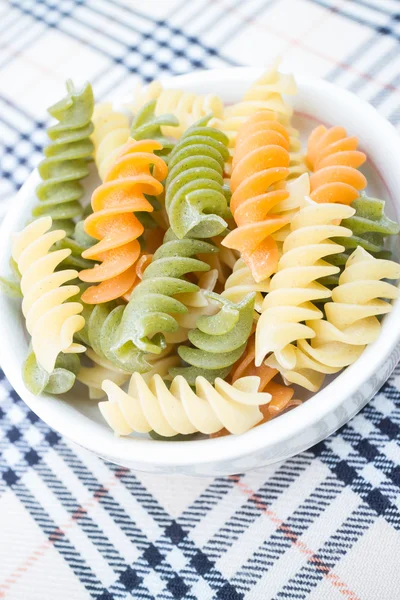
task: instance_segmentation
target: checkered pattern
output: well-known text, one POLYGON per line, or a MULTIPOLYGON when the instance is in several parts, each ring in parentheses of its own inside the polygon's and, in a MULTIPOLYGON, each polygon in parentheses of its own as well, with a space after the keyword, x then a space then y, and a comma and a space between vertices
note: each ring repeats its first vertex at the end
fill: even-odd
MULTIPOLYGON (((187 478, 139 475, 100 460, 63 439, 29 411, 3 377, 0 382, 0 598, 19 600, 68 599, 215 600, 324 599, 394 600, 399 597, 400 505, 400 368, 372 402, 340 432, 308 451, 281 464, 250 473, 223 478, 191 480, 187 478)), ((359 94, 397 125, 400 119, 400 63, 399 58, 400 2, 396 0, 155 0, 11 0, 0 5, 1 56, 0 63, 0 204, 2 210, 39 160, 45 139, 45 106, 62 96, 65 77, 71 76, 79 83, 89 77, 99 98, 132 90, 136 79, 148 81, 164 73, 177 74, 196 69, 241 64, 263 65, 280 53, 287 69, 324 77, 359 94)))

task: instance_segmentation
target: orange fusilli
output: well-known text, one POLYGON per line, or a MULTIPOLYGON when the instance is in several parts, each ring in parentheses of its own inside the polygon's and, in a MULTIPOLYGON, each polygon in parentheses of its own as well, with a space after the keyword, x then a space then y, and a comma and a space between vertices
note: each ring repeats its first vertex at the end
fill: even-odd
POLYGON ((138 238, 143 232, 144 228, 134 213, 138 211, 150 212, 154 209, 144 195, 159 195, 163 190, 162 182, 168 173, 167 167, 163 159, 155 155, 153 151, 161 149, 161 143, 151 140, 135 141, 131 139, 123 147, 105 177, 104 182, 94 192, 92 198, 93 213, 85 220, 85 229, 88 234, 100 241, 82 254, 86 257, 100 262, 94 268, 81 271, 79 275, 84 282, 101 282, 96 286, 91 286, 82 295, 82 300, 89 304, 98 304, 124 296, 134 286, 137 275, 136 262, 140 255, 140 246, 138 238))
POLYGON ((329 129, 321 125, 314 129, 309 138, 307 153, 307 162, 313 173, 310 179, 311 189, 311 198, 315 201, 321 203, 334 202, 332 203, 350 204, 359 197, 359 192, 366 187, 367 183, 365 176, 357 170, 366 161, 366 155, 358 149, 358 139, 354 136, 349 138, 345 129, 341 127, 333 127, 329 129))
POLYGON ((231 182, 232 196, 230 207, 238 227, 229 233, 222 242, 223 245, 240 251, 242 257, 251 270, 256 283, 268 278, 275 270, 278 260, 278 246, 271 234, 281 229, 291 220, 288 215, 268 214, 277 204, 288 198, 288 192, 284 189, 276 189, 276 185, 285 180, 289 173, 289 135, 284 126, 276 119, 276 115, 271 111, 259 111, 248 119, 242 127, 237 138, 231 182))

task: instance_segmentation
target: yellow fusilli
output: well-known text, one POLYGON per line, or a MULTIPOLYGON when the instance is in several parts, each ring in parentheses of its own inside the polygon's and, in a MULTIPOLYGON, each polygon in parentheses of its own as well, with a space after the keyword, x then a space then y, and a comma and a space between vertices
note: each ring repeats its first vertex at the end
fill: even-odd
POLYGON ((138 84, 134 94, 134 104, 130 107, 134 115, 145 104, 152 100, 157 100, 155 108, 155 116, 171 114, 177 117, 179 121, 179 127, 162 126, 161 128, 163 135, 178 138, 194 123, 203 117, 211 114, 215 117, 220 118, 223 113, 223 104, 220 98, 214 94, 198 95, 176 89, 163 89, 162 85, 157 81, 153 81, 150 85, 144 87, 138 84))
POLYGON ((263 301, 262 312, 256 329, 256 366, 260 365, 267 354, 274 351, 277 362, 285 369, 295 368, 296 360, 293 342, 315 336, 309 324, 304 325, 302 321, 312 321, 322 319, 323 313, 312 302, 331 297, 331 291, 316 280, 338 273, 340 268, 324 262, 323 258, 342 252, 344 247, 330 240, 335 237, 351 237, 352 231, 333 223, 352 216, 355 210, 348 206, 336 204, 318 204, 305 198, 306 205, 291 220, 291 232, 286 238, 283 244, 283 254, 279 261, 277 272, 270 281, 270 292, 263 301))
POLYGON ((254 292, 256 293, 255 302, 255 309, 259 314, 261 311, 262 305, 264 298, 262 294, 269 292, 269 279, 263 281, 258 283, 255 281, 250 269, 246 264, 243 259, 238 259, 235 264, 232 273, 227 279, 225 283, 224 290, 221 295, 226 298, 235 303, 241 302, 247 294, 254 292))
MULTIPOLYGON (((399 288, 381 279, 394 280, 400 278, 400 265, 392 261, 375 258, 359 246, 348 259, 346 267, 339 280, 339 285, 332 291, 332 301, 325 304, 326 320, 307 322, 307 326, 314 332, 311 341, 299 340, 296 352, 296 363, 295 368, 287 370, 277 366, 286 380, 300 385, 311 391, 317 391, 322 384, 325 373, 335 373, 356 361, 367 346, 379 336, 380 324, 376 316, 391 312, 392 305, 380 298, 394 299, 399 296, 399 288)), ((272 358, 266 361, 269 366, 276 367, 276 360, 272 358)))
POLYGON ((95 160, 99 175, 103 181, 108 168, 112 165, 119 150, 128 140, 130 133, 129 120, 126 115, 112 109, 112 103, 100 103, 95 106, 92 119, 94 126, 94 131, 91 137, 95 147, 95 160))
POLYGON ((22 311, 26 319, 26 327, 32 338, 32 347, 39 365, 49 373, 53 372, 58 353, 78 353, 87 350, 84 346, 73 342, 74 334, 84 327, 85 320, 80 314, 84 308, 80 302, 68 301, 80 291, 78 285, 62 285, 77 278, 78 272, 73 269, 56 270, 65 258, 71 254, 70 248, 51 251, 52 245, 66 237, 66 233, 61 230, 51 231, 52 218, 48 216, 35 220, 14 237, 12 249, 12 257, 16 262, 21 276, 21 291, 23 296, 22 311))
POLYGON ((103 388, 108 396, 108 401, 99 403, 99 407, 103 416, 112 429, 119 435, 127 435, 134 431, 144 433, 152 430, 165 437, 200 432, 207 434, 215 433, 224 428, 234 434, 240 434, 250 429, 262 420, 263 416, 258 406, 269 403, 272 396, 268 393, 259 393, 258 389, 260 381, 259 377, 242 377, 232 385, 217 377, 213 386, 203 377, 196 378, 196 392, 194 392, 183 376, 174 377, 169 390, 160 375, 154 375, 148 382, 138 373, 134 373, 131 378, 128 394, 111 381, 103 381, 103 388))
MULTIPOLYGON (((229 137, 229 145, 232 155, 239 129, 248 117, 261 110, 270 110, 275 112, 279 121, 287 128, 290 138, 290 176, 294 177, 306 171, 304 157, 301 152, 301 145, 298 131, 291 126, 291 121, 294 109, 284 100, 283 95, 292 96, 297 94, 297 87, 293 76, 279 72, 279 61, 276 61, 257 81, 253 83, 244 95, 241 101, 225 108, 222 118, 215 118, 209 124, 220 129, 229 137)), ((229 174, 232 165, 227 164, 226 169, 229 174)))
MULTIPOLYGON (((273 207, 270 212, 271 215, 283 215, 287 214, 294 215, 298 210, 304 206, 304 198, 310 196, 310 178, 307 172, 285 183, 285 188, 289 195, 286 199, 282 201, 273 207)), ((288 224, 272 234, 272 238, 277 242, 279 254, 281 257, 282 251, 283 243, 290 232, 290 222, 288 224)))

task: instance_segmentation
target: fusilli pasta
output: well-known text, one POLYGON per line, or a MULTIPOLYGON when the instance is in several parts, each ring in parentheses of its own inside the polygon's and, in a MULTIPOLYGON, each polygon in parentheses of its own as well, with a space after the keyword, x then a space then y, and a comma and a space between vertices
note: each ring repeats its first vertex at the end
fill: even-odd
POLYGON ((387 217, 384 211, 386 201, 363 195, 351 204, 355 211, 353 217, 346 219, 343 225, 349 228, 353 233, 352 237, 346 240, 347 244, 343 243, 348 251, 360 246, 376 257, 383 258, 382 253, 385 253, 384 244, 385 237, 389 235, 397 235, 400 230, 399 224, 387 217))
POLYGON ((88 82, 80 91, 76 90, 71 80, 67 80, 67 94, 65 98, 48 109, 49 114, 57 119, 58 123, 48 128, 47 133, 50 141, 44 150, 45 157, 39 165, 38 170, 43 181, 38 185, 36 192, 39 203, 34 207, 32 214, 35 218, 43 216, 51 216, 53 223, 53 227, 64 230, 67 235, 73 233, 75 225, 73 219, 81 215, 83 210, 79 201, 83 195, 84 189, 79 181, 89 175, 88 162, 92 159, 93 145, 89 138, 93 130, 93 125, 91 121, 94 102, 92 88, 88 82))
POLYGON ((119 326, 125 309, 125 305, 119 305, 115 302, 111 302, 95 305, 91 305, 83 304, 83 315, 85 319, 85 327, 77 334, 77 338, 83 343, 93 349, 97 356, 110 362, 119 369, 128 373, 132 373, 137 371, 142 373, 148 371, 151 367, 144 354, 132 346, 129 351, 125 353, 123 360, 115 355, 112 349, 112 344, 119 326))
POLYGON ((261 315, 256 328, 256 354, 255 365, 260 366, 266 355, 273 351, 277 362, 285 369, 294 369, 296 362, 294 342, 315 336, 313 330, 302 322, 322 319, 323 314, 312 302, 331 297, 331 291, 317 281, 322 277, 326 277, 338 272, 339 268, 328 263, 322 259, 343 251, 344 247, 328 239, 351 236, 351 230, 333 223, 354 215, 354 209, 345 205, 329 204, 318 204, 310 200, 305 200, 306 205, 292 218, 291 231, 284 242, 282 256, 279 261, 277 273, 270 280, 270 290, 263 302, 261 315))
MULTIPOLYGON (((345 252, 330 257, 327 261, 340 267, 342 271, 346 263, 351 252, 356 248, 360 246, 377 258, 391 258, 391 252, 385 249, 384 244, 386 236, 398 234, 400 229, 398 224, 387 217, 384 212, 385 201, 363 195, 355 201, 351 205, 356 211, 353 216, 343 221, 342 225, 350 229, 353 235, 349 238, 338 238, 336 241, 345 247, 345 252)), ((339 278, 339 273, 323 279, 321 283, 328 286, 334 286, 338 284, 339 278)))
POLYGON ((150 101, 154 102, 156 116, 167 114, 172 114, 179 120, 179 127, 172 126, 169 124, 162 124, 162 131, 163 135, 172 137, 178 139, 182 136, 184 132, 196 122, 206 116, 222 117, 223 111, 223 104, 221 100, 218 96, 210 94, 203 96, 175 89, 163 89, 161 84, 157 81, 153 81, 149 86, 144 87, 138 86, 134 95, 134 103, 131 108, 134 114, 145 104, 150 101))
POLYGON ((59 354, 55 363, 55 367, 50 374, 38 364, 34 352, 30 350, 22 368, 22 374, 23 380, 26 386, 33 394, 38 395, 44 392, 57 395, 62 394, 69 391, 73 386, 80 368, 80 361, 77 354, 59 354))
POLYGON ((317 126, 309 137, 307 156, 302 155, 299 132, 292 125, 294 111, 287 97, 297 93, 294 77, 279 72, 277 63, 248 88, 241 101, 225 108, 219 96, 164 89, 159 81, 137 88, 133 104, 114 111, 112 103, 95 104, 89 83, 79 91, 68 80, 66 97, 48 110, 58 123, 48 129, 49 142, 39 169, 38 203, 33 210, 34 221, 14 237, 9 279, 0 276, 0 289, 22 300, 22 310, 31 342, 21 371, 25 385, 33 394, 69 392, 76 381, 87 388, 90 399, 105 399, 99 406, 105 420, 117 434, 146 433, 154 440, 188 441, 199 433, 213 437, 242 433, 300 404, 290 382, 316 392, 327 377, 352 364, 379 334, 381 317, 391 310, 391 301, 400 295, 399 289, 388 281, 400 278, 400 264, 392 262, 387 237, 400 233, 400 226, 385 215, 384 202, 361 192, 368 184, 360 169, 367 157, 358 148, 358 140, 340 127, 317 126), (93 154, 102 181, 86 204, 81 183, 93 154))
POLYGON ((240 303, 235 304, 217 294, 209 292, 207 296, 221 308, 215 315, 198 317, 196 324, 196 329, 192 329, 188 335, 189 340, 193 346, 178 346, 178 354, 188 366, 178 367, 171 370, 172 375, 182 375, 193 386, 197 377, 202 376, 213 383, 217 377, 225 377, 229 372, 233 364, 238 360, 245 350, 246 346, 253 324, 254 302, 255 294, 248 294, 240 303))
POLYGON ((269 290, 269 279, 263 281, 258 283, 254 280, 250 269, 242 259, 238 259, 234 265, 232 274, 227 279, 221 296, 235 303, 242 301, 245 296, 250 293, 255 293, 255 309, 259 314, 261 311, 262 305, 264 298, 263 294, 267 293, 269 290))
POLYGON ((310 180, 311 186, 311 197, 314 201, 323 203, 332 202, 346 204, 350 204, 358 198, 360 190, 364 189, 367 184, 365 176, 357 170, 366 161, 366 155, 358 150, 358 139, 354 137, 348 137, 345 129, 341 127, 333 127, 329 129, 321 125, 314 129, 309 138, 307 153, 307 161, 313 173, 310 180))
POLYGON ((380 330, 380 324, 376 316, 391 312, 392 305, 379 298, 394 299, 400 295, 397 287, 381 279, 393 280, 400 278, 400 265, 394 262, 383 259, 376 259, 359 246, 348 259, 346 267, 339 280, 339 285, 332 291, 332 301, 325 304, 326 321, 310 324, 316 334, 311 346, 307 345, 307 351, 311 357, 329 366, 341 368, 350 364, 358 357, 365 346, 375 340, 380 330))
POLYGON ((194 257, 200 253, 217 252, 216 247, 204 241, 188 239, 177 240, 171 230, 166 233, 164 242, 154 254, 152 261, 144 271, 142 281, 134 288, 129 302, 125 310, 115 341, 114 348, 118 356, 124 355, 133 345, 144 352, 159 354, 165 344, 165 334, 173 334, 178 331, 179 325, 174 315, 178 315, 188 312, 188 308, 179 299, 180 295, 199 291, 199 286, 183 278, 187 273, 199 273, 209 271, 209 266, 204 262, 194 257))
POLYGON ((270 276, 276 269, 278 261, 278 246, 272 235, 291 221, 288 213, 269 215, 271 209, 288 198, 288 192, 284 189, 276 189, 276 185, 285 180, 288 175, 289 155, 287 150, 289 143, 287 130, 275 119, 275 114, 269 111, 261 111, 249 118, 242 127, 237 138, 231 182, 232 196, 230 207, 238 227, 231 231, 221 243, 225 246, 238 250, 251 271, 255 281, 260 282, 270 276))
POLYGON ((130 135, 129 118, 124 114, 114 110, 111 103, 101 103, 95 105, 93 115, 94 130, 92 135, 92 139, 95 149, 95 161, 100 178, 103 180, 107 171, 114 161, 120 149, 127 141, 130 135))
POLYGON ((107 173, 104 183, 95 190, 92 197, 93 213, 85 219, 85 231, 100 242, 83 252, 82 257, 100 260, 101 264, 79 273, 81 281, 101 283, 87 289, 82 296, 83 301, 90 304, 102 303, 121 297, 133 287, 136 279, 136 270, 135 265, 140 253, 140 244, 137 238, 143 233, 144 228, 135 215, 136 211, 152 212, 153 208, 144 194, 159 195, 163 190, 162 180, 166 177, 168 170, 162 158, 155 156, 154 151, 162 147, 158 142, 147 140, 136 142, 130 139, 119 153, 114 164, 107 173))
POLYGON ((229 275, 231 274, 239 256, 238 252, 222 246, 222 241, 223 237, 219 236, 215 236, 211 240, 218 249, 217 253, 200 256, 200 258, 209 264, 210 268, 217 271, 218 277, 218 281, 223 287, 229 275))
MULTIPOLYGON (((367 345, 376 339, 380 331, 380 324, 376 316, 390 312, 392 305, 380 298, 394 299, 399 296, 399 288, 381 279, 398 279, 400 275, 400 264, 383 259, 376 259, 359 246, 348 259, 346 267, 339 280, 339 285, 332 291, 332 301, 325 304, 326 319, 307 323, 314 335, 311 341, 299 340, 296 355, 296 367, 291 370, 279 369, 286 380, 300 385, 312 391, 317 391, 322 383, 325 373, 335 373, 357 360, 367 345)), ((274 366, 273 362, 267 361, 270 366, 274 366)))
POLYGON ((128 394, 111 381, 103 381, 103 388, 108 396, 108 401, 99 403, 101 413, 112 429, 119 435, 128 435, 134 431, 144 433, 152 430, 165 437, 172 437, 178 433, 187 434, 198 432, 209 434, 214 433, 225 427, 230 432, 234 434, 244 433, 261 421, 263 417, 259 407, 272 399, 269 393, 258 393, 259 377, 247 377, 239 379, 232 385, 218 378, 213 386, 203 377, 197 378, 194 392, 183 376, 175 376, 168 390, 161 376, 156 374, 147 383, 139 373, 134 373, 131 378, 128 394))
POLYGON ((224 161, 228 154, 226 146, 226 136, 216 129, 205 126, 207 119, 187 129, 171 153, 169 161, 169 173, 166 184, 165 204, 171 227, 177 237, 209 238, 221 234, 227 227, 226 219, 231 216, 228 207, 229 189, 224 185, 222 176, 224 161))
POLYGON ((53 372, 59 352, 70 353, 84 352, 87 348, 74 342, 72 337, 85 325, 85 320, 80 314, 83 308, 80 302, 68 301, 80 291, 77 285, 62 285, 78 277, 77 271, 71 269, 55 270, 70 253, 69 249, 50 251, 54 243, 65 237, 65 232, 60 230, 50 231, 52 227, 52 218, 47 216, 32 222, 14 237, 12 255, 21 274, 21 289, 23 296, 22 311, 26 319, 26 327, 32 338, 32 347, 38 363, 49 375, 53 372))
MULTIPOLYGON (((306 171, 304 157, 301 152, 301 145, 298 131, 291 126, 291 121, 294 109, 284 100, 283 95, 294 96, 297 92, 297 87, 293 76, 278 72, 279 60, 273 66, 268 70, 249 88, 240 102, 225 108, 222 118, 213 119, 210 124, 222 130, 228 136, 230 152, 232 158, 238 132, 245 121, 251 116, 261 110, 269 110, 275 112, 280 123, 287 128, 289 135, 289 148, 290 154, 289 177, 295 177, 306 171)), ((227 174, 231 172, 230 160, 226 166, 227 174)))
POLYGON ((201 316, 214 314, 219 310, 214 304, 210 303, 205 293, 208 291, 213 291, 217 282, 217 270, 211 270, 200 274, 197 284, 200 289, 196 292, 179 294, 179 301, 189 308, 187 312, 174 315, 180 328, 174 333, 164 335, 167 343, 182 343, 188 339, 189 331, 196 327, 197 319, 201 316))

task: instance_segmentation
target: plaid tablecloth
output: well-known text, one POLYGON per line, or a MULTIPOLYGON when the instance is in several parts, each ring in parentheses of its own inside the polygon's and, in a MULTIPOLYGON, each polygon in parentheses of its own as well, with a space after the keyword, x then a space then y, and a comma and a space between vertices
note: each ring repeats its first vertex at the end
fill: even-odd
MULTIPOLYGON (((356 419, 331 438, 291 460, 255 472, 218 479, 195 479, 137 474, 102 461, 68 443, 30 412, 3 377, 0 384, 0 598, 17 600, 151 599, 232 600, 306 599, 397 600, 400 596, 400 369, 356 419)), ((284 66, 297 72, 321 76, 360 95, 396 124, 400 117, 400 4, 399 0, 100 0, 3 0, 0 6, 0 205, 3 212, 40 157, 45 137, 45 107, 63 95, 65 78, 71 76, 78 84, 89 77, 99 100, 111 92, 129 92, 138 78, 148 81, 164 73, 177 74, 197 69, 243 64, 263 66, 280 53, 284 66)))

